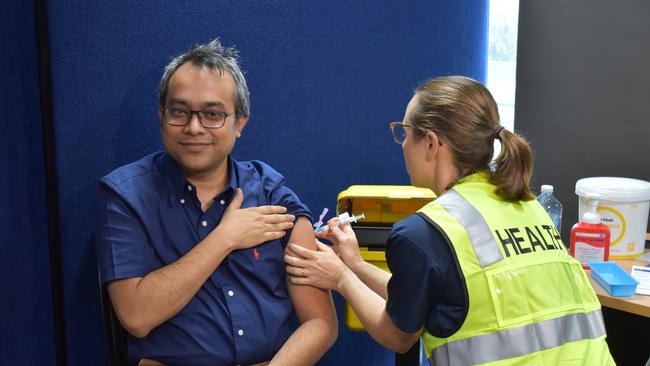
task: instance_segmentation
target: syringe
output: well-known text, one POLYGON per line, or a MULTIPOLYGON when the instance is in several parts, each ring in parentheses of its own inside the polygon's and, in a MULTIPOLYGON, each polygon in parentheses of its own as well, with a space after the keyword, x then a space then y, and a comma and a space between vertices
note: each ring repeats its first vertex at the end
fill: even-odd
MULTIPOLYGON (((354 223, 359 222, 357 221, 365 218, 364 212, 358 215, 356 215, 350 216, 347 211, 338 216, 338 221, 334 224, 337 226, 354 222, 354 223)), ((314 229, 316 230, 314 231, 318 233, 328 228, 328 225, 327 224, 314 229)))

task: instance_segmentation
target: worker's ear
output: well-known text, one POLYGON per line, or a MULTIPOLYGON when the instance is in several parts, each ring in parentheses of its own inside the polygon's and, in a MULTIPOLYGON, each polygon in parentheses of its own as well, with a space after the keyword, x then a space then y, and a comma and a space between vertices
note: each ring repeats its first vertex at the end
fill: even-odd
POLYGON ((439 135, 435 132, 429 130, 426 135, 423 137, 425 145, 424 147, 426 150, 426 159, 429 160, 434 159, 442 145, 442 142, 439 135))

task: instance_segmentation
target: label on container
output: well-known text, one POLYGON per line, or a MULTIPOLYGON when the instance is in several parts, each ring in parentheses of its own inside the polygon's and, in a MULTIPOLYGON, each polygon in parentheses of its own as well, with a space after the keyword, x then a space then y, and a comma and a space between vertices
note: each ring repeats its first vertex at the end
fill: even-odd
POLYGON ((605 253, 605 247, 600 247, 594 246, 584 242, 576 241, 574 249, 574 258, 575 258, 582 263, 593 261, 604 261, 605 253))
POLYGON ((601 222, 610 228, 611 236, 611 245, 613 246, 617 244, 622 240, 627 228, 625 217, 619 211, 614 208, 605 206, 598 206, 598 212, 601 217, 601 222))
MULTIPOLYGON (((600 200, 597 210, 601 218, 601 222, 609 227, 611 233, 610 242, 610 259, 634 258, 643 255, 645 244, 645 235, 649 209, 650 205, 650 201, 634 202, 615 202, 604 200, 600 200)), ((579 218, 589 209, 586 204, 586 200, 581 197, 579 205, 579 218)))

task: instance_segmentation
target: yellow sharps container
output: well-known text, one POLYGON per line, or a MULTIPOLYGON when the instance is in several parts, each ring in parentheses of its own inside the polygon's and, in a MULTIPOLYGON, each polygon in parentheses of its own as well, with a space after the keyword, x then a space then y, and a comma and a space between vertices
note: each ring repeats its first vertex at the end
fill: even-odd
MULTIPOLYGON (((407 186, 365 185, 354 185, 339 193, 337 200, 337 215, 347 212, 351 215, 365 214, 365 219, 351 225, 354 230, 358 240, 362 256, 364 260, 388 272, 385 255, 385 244, 393 224, 414 213, 436 197, 432 190, 407 186)), ((360 331, 364 329, 360 321, 350 305, 346 302, 345 310, 346 320, 346 326, 351 329, 360 331)))

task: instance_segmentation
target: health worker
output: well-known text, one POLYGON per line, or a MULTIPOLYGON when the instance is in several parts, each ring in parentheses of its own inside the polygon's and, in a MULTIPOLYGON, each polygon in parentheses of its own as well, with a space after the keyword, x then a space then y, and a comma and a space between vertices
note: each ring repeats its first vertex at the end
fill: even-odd
POLYGON ((332 248, 318 241, 316 251, 290 244, 284 256, 291 283, 336 290, 350 303, 367 331, 378 343, 397 352, 406 352, 421 336, 430 365, 614 365, 605 340, 606 334, 599 302, 581 266, 566 250, 549 216, 535 199, 529 187, 534 164, 531 150, 526 139, 501 127, 496 103, 488 90, 477 81, 460 76, 434 78, 419 86, 407 106, 403 121, 389 123, 393 138, 402 148, 407 172, 414 186, 430 188, 438 197, 412 215, 394 225, 386 244, 386 258, 390 274, 364 261, 361 257, 356 236, 349 224, 337 226, 335 219, 330 221, 329 229, 316 236, 333 242, 332 248), (500 140, 501 150, 496 160, 492 161, 494 140, 500 140))

